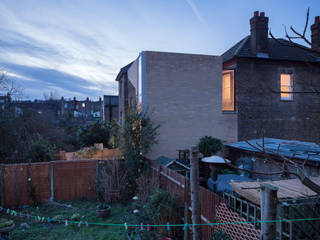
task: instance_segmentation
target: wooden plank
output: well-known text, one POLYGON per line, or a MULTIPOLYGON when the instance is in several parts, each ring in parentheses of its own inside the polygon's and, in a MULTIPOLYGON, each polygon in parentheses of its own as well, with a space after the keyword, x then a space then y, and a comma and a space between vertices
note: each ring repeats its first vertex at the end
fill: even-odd
MULTIPOLYGON (((260 194, 259 189, 254 189, 260 186, 258 185, 262 183, 267 183, 275 186, 279 188, 278 195, 278 199, 289 198, 296 198, 316 196, 314 192, 302 184, 299 179, 290 179, 286 180, 271 181, 255 182, 230 182, 230 186, 231 185, 234 192, 236 192, 247 199, 260 206, 260 194)), ((312 177, 311 179, 316 183, 320 184, 320 177, 312 177)))

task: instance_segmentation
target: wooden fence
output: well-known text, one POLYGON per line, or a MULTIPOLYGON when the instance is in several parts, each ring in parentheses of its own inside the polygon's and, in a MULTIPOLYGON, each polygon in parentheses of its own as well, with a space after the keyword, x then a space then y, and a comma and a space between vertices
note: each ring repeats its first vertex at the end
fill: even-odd
MULTIPOLYGON (((168 191, 175 196, 179 205, 184 206, 185 198, 186 193, 186 201, 188 202, 189 210, 192 212, 190 196, 190 184, 186 181, 184 176, 168 168, 166 168, 154 161, 151 161, 151 166, 153 170, 158 174, 159 178, 160 188, 164 189, 168 191)), ((222 202, 227 202, 218 195, 208 190, 203 187, 200 187, 201 214, 201 224, 215 222, 216 212, 216 207, 222 202)), ((210 239, 211 236, 214 230, 212 226, 202 226, 202 239, 210 239)))
MULTIPOLYGON (((205 188, 200 186, 201 219, 201 224, 218 222, 221 223, 233 221, 236 222, 245 222, 248 218, 244 218, 245 210, 240 214, 227 207, 228 201, 220 196, 205 188)), ((185 177, 180 174, 153 161, 151 161, 151 166, 153 170, 159 178, 160 188, 167 190, 173 195, 176 196, 178 204, 183 206, 185 201, 187 201, 190 212, 192 212, 190 196, 190 187, 188 182, 185 177)), ((209 240, 214 231, 221 230, 226 232, 234 239, 244 239, 254 240, 259 238, 260 230, 255 229, 255 225, 247 223, 249 224, 237 224, 231 227, 230 224, 226 225, 221 225, 215 228, 209 225, 201 227, 202 233, 202 240, 209 240)), ((249 219, 251 220, 250 216, 251 210, 248 214, 249 219)), ((191 218, 189 218, 188 222, 191 222, 191 218)), ((258 218, 259 216, 254 215, 258 218)))
POLYGON ((18 164, 4 164, 0 165, 0 183, 1 205, 5 207, 14 207, 31 204, 35 201, 41 203, 48 201, 51 199, 60 200, 89 199, 96 199, 96 171, 98 164, 98 160, 76 160, 74 161, 55 161, 44 163, 18 164))

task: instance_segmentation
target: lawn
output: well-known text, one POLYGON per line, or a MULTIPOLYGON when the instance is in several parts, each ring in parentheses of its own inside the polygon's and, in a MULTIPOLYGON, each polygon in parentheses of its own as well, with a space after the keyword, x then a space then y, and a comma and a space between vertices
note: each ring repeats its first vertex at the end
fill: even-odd
MULTIPOLYGON (((89 224, 88 228, 84 223, 79 228, 77 224, 69 224, 66 227, 64 223, 42 222, 37 222, 34 218, 20 217, 19 215, 15 217, 8 215, 3 210, 0 214, 1 218, 10 218, 14 220, 16 227, 10 234, 10 238, 16 240, 24 239, 27 240, 39 240, 44 239, 49 240, 53 239, 78 240, 99 239, 107 240, 126 239, 126 232, 124 226, 98 226, 89 224)), ((82 216, 83 221, 87 221, 89 223, 121 223, 133 221, 135 220, 130 207, 119 204, 113 204, 111 207, 111 216, 105 219, 100 218, 96 216, 96 203, 85 201, 73 201, 71 202, 63 202, 63 204, 69 204, 73 207, 67 207, 59 205, 47 204, 40 205, 38 208, 34 207, 28 207, 21 210, 15 210, 19 213, 20 211, 24 214, 29 214, 35 216, 39 216, 47 218, 51 218, 57 215, 61 215, 68 220, 73 214, 78 213, 82 216)))

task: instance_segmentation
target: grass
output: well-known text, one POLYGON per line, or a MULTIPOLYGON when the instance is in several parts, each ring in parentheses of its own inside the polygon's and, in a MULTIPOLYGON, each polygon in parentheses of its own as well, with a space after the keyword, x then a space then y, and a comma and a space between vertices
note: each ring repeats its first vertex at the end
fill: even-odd
MULTIPOLYGON (((124 226, 100 226, 90 225, 87 228, 84 224, 79 227, 75 224, 70 224, 67 226, 61 223, 48 223, 46 222, 40 223, 33 219, 28 219, 25 217, 13 217, 1 211, 0 218, 9 218, 14 219, 16 226, 14 230, 10 234, 11 239, 20 240, 20 239, 29 240, 53 240, 57 239, 74 240, 86 240, 90 239, 97 240, 111 240, 126 239, 126 234, 124 226), (21 226, 22 223, 27 223, 30 227, 28 228, 21 226)), ((128 222, 134 218, 131 213, 130 207, 119 204, 113 204, 111 207, 111 216, 105 219, 100 218, 96 216, 96 203, 84 201, 74 201, 70 202, 62 202, 65 204, 71 204, 73 208, 68 208, 63 206, 50 204, 44 204, 39 206, 39 209, 32 207, 22 209, 21 212, 25 214, 29 214, 34 216, 49 217, 51 218, 57 215, 63 215, 64 218, 69 219, 74 213, 78 213, 84 218, 82 219, 88 222, 111 223, 121 223, 128 222)))

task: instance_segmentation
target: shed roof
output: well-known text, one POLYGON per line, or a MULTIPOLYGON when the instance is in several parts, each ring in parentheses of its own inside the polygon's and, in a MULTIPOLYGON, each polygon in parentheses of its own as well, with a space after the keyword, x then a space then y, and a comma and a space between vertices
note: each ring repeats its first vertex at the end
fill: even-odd
MULTIPOLYGON (((316 196, 317 194, 311 190, 301 183, 300 179, 294 178, 296 179, 280 180, 276 181, 252 182, 230 182, 233 191, 239 194, 243 197, 249 200, 258 205, 260 205, 260 184, 267 183, 276 187, 279 189, 277 193, 279 200, 290 199, 296 199, 316 196)), ((310 179, 319 185, 320 185, 320 177, 311 177, 310 179)))
MULTIPOLYGON (((309 142, 304 142, 293 140, 287 140, 271 138, 264 138, 264 144, 266 151, 270 150, 275 152, 275 151, 279 150, 279 154, 280 154, 286 157, 291 157, 295 152, 295 158, 304 160, 308 158, 309 155, 309 161, 320 162, 320 147, 317 143, 309 142)), ((239 141, 241 142, 229 143, 225 144, 225 146, 230 147, 236 149, 248 151, 253 152, 259 152, 258 150, 251 146, 245 141, 239 141)), ((255 139, 247 141, 256 147, 257 144, 262 145, 262 139, 255 139)))

